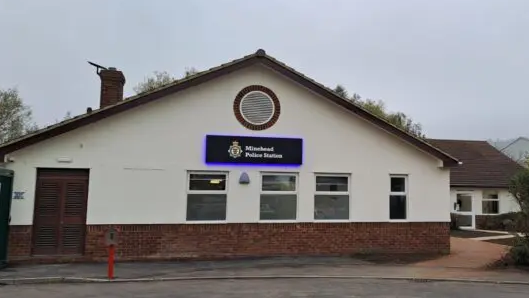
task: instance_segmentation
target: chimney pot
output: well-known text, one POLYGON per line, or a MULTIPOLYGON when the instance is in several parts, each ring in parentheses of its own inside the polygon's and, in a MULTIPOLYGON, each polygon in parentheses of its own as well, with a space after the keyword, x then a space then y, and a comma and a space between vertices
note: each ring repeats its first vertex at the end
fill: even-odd
POLYGON ((113 67, 106 69, 101 69, 99 74, 101 81, 100 106, 100 108, 104 108, 108 106, 114 105, 123 100, 123 89, 125 82, 125 78, 122 72, 113 67))

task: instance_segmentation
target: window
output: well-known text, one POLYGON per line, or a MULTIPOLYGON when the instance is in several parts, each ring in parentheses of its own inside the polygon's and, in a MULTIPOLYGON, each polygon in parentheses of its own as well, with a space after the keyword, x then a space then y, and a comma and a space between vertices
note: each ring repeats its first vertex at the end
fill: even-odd
POLYGON ((497 191, 485 191, 483 192, 482 205, 482 214, 499 214, 499 196, 497 191))
POLYGON ((212 173, 190 172, 188 176, 187 209, 187 213, 186 217, 187 221, 219 221, 226 220, 227 185, 227 173, 212 173))
POLYGON ((390 220, 405 220, 407 217, 407 176, 390 176, 390 220))
POLYGON ((260 202, 260 220, 295 220, 297 216, 297 175, 284 173, 278 174, 271 174, 267 173, 262 175, 260 202))
POLYGON ((345 175, 316 175, 316 190, 314 200, 314 220, 345 220, 349 219, 349 177, 345 175))

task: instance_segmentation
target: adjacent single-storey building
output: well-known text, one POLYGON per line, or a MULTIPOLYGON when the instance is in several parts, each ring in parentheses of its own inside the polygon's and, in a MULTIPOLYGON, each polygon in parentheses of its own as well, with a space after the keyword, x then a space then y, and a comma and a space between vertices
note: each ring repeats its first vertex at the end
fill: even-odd
POLYGON ((363 252, 440 253, 449 251, 450 193, 450 167, 458 165, 458 160, 430 144, 403 131, 338 95, 331 90, 259 50, 255 53, 142 94, 123 100, 124 74, 114 68, 100 69, 101 85, 100 108, 41 130, 1 146, 0 153, 5 167, 14 171, 9 246, 10 259, 62 259, 99 260, 107 255, 103 234, 111 227, 118 229, 117 257, 122 260, 180 258, 207 258, 248 256, 310 254, 314 255, 345 254, 363 252))
POLYGON ((524 169, 521 165, 504 154, 486 141, 460 140, 451 140, 429 139, 430 143, 455 157, 463 163, 458 167, 452 168, 450 180, 451 188, 451 211, 457 214, 462 226, 470 228, 487 228, 487 218, 501 214, 519 211, 519 207, 517 203, 508 191, 509 181, 516 173, 524 169))

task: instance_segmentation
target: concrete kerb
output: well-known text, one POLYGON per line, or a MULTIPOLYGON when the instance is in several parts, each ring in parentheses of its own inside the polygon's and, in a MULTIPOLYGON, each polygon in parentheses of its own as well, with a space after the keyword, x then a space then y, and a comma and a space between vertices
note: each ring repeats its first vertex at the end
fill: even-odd
POLYGON ((417 282, 448 282, 469 283, 496 284, 529 285, 529 281, 490 280, 484 279, 445 278, 399 277, 377 276, 336 275, 257 275, 255 276, 248 275, 244 276, 200 276, 178 277, 165 277, 118 279, 111 280, 107 279, 72 277, 57 277, 25 278, 0 279, 0 286, 15 285, 40 284, 65 283, 122 283, 145 282, 183 281, 218 280, 232 280, 287 279, 340 279, 363 280, 395 280, 417 282))

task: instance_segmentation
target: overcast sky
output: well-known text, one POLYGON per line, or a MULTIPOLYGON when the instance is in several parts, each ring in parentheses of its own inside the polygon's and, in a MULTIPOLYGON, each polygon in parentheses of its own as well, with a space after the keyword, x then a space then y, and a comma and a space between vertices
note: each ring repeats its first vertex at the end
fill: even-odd
POLYGON ((339 83, 365 97, 383 100, 391 111, 403 111, 422 124, 428 137, 481 139, 494 138, 509 138, 529 134, 529 1, 525 0, 298 0, 268 0, 264 1, 236 0, 153 0, 149 1, 69 0, 24 1, 20 0, 0 0, 0 88, 18 87, 22 97, 33 108, 35 120, 41 125, 53 123, 69 111, 75 115, 85 112, 87 106, 98 108, 100 81, 93 68, 85 61, 90 60, 105 66, 114 66, 124 71, 127 80, 125 94, 132 95, 133 86, 155 70, 164 70, 180 77, 188 66, 203 70, 254 52, 259 48, 325 85, 332 87, 339 83))

